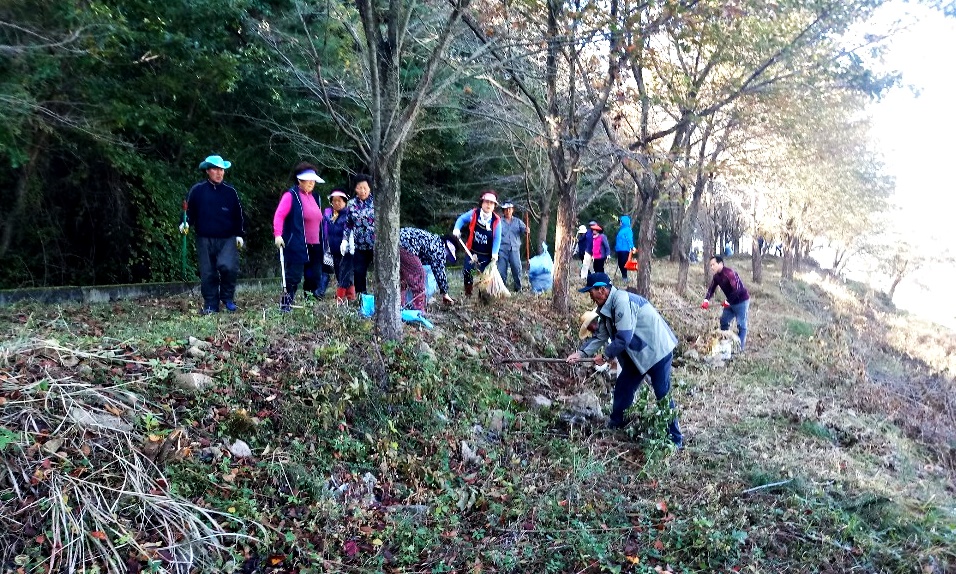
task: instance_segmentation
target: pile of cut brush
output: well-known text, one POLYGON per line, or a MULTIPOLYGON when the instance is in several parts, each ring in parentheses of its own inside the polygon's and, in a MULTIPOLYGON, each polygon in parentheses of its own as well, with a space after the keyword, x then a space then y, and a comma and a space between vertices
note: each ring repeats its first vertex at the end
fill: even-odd
POLYGON ((507 288, 497 268, 494 264, 489 264, 485 270, 479 274, 475 284, 478 291, 479 299, 486 304, 497 298, 501 298, 510 297, 511 293, 507 288))
POLYGON ((190 447, 184 428, 161 432, 152 423, 163 415, 145 402, 134 390, 153 376, 142 361, 133 359, 124 348, 84 351, 69 349, 50 339, 4 343, 0 357, 0 446, 5 468, 0 481, 0 562, 5 570, 60 572, 92 571, 120 572, 156 568, 179 572, 215 569, 214 562, 236 538, 251 538, 241 532, 246 526, 225 514, 203 508, 171 493, 161 468, 166 462, 188 456, 190 447), (130 371, 142 372, 137 382, 130 384, 130 371))
POLYGON ((688 359, 702 362, 715 368, 725 367, 726 362, 741 351, 740 341, 736 333, 730 330, 716 330, 711 332, 709 336, 698 338, 694 344, 684 353, 684 357, 688 359))

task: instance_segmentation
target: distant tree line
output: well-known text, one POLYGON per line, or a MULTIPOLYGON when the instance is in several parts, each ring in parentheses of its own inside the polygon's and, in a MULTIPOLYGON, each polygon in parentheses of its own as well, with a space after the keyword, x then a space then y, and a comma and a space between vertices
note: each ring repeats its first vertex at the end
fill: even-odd
MULTIPOLYGON (((871 73, 863 56, 887 37, 870 33, 857 41, 848 33, 881 6, 882 0, 800 0, 793 2, 674 0, 648 3, 545 0, 517 6, 492 0, 366 0, 344 1, 239 0, 227 3, 199 0, 90 2, 6 0, 0 7, 0 257, 0 283, 3 287, 173 280, 183 279, 182 243, 176 232, 184 192, 199 178, 198 161, 215 152, 235 163, 226 178, 238 188, 246 211, 249 239, 244 274, 265 275, 274 267, 270 215, 296 161, 308 160, 322 168, 323 195, 359 171, 373 174, 381 234, 376 290, 386 303, 377 325, 389 337, 398 333, 396 228, 408 224, 446 232, 453 218, 473 204, 480 189, 495 188, 529 214, 536 244, 553 241, 556 259, 554 309, 568 309, 570 249, 576 225, 594 217, 613 235, 620 214, 632 215, 641 262, 637 289, 647 290, 655 252, 681 262, 677 290, 687 290, 690 245, 696 238, 709 250, 746 237, 782 245, 786 278, 816 242, 827 241, 845 256, 864 250, 893 187, 869 145, 863 107, 896 80, 871 73)), ((760 249, 754 249, 753 278, 760 281, 760 249)), ((194 277, 193 257, 186 256, 187 279, 194 277)))

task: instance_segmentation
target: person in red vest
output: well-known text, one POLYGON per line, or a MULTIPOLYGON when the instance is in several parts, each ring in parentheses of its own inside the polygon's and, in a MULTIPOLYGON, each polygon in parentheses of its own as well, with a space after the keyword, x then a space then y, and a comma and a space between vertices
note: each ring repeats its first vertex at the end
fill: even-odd
POLYGON ((473 289, 472 270, 477 268, 479 272, 483 272, 488 265, 497 263, 501 240, 501 232, 500 217, 493 211, 498 204, 496 193, 492 190, 486 190, 480 197, 480 206, 461 214, 456 221, 452 234, 465 245, 472 255, 470 259, 466 257, 463 268, 464 288, 466 297, 471 297, 473 289), (462 240, 462 228, 466 230, 466 237, 462 240))

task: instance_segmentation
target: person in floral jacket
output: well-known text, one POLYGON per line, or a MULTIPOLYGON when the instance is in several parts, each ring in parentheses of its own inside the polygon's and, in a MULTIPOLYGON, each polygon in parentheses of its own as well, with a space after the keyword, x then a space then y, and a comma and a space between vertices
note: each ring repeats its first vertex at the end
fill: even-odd
POLYGON ((374 200, 371 190, 371 176, 360 174, 354 178, 353 188, 355 195, 348 203, 348 216, 345 227, 345 235, 341 247, 343 255, 347 251, 353 254, 354 285, 356 293, 367 293, 367 285, 368 271, 374 257, 375 231, 375 221, 374 200))

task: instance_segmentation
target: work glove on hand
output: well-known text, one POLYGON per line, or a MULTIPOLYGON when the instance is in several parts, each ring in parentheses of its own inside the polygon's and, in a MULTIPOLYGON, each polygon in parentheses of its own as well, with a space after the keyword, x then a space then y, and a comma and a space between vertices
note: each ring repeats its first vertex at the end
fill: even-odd
POLYGON ((454 229, 453 228, 452 234, 454 237, 459 238, 461 237, 461 233, 460 229, 456 229, 458 228, 454 229))
POLYGON ((239 250, 240 249, 244 248, 245 242, 243 238, 241 237, 236 237, 236 246, 239 250))
POLYGON ((709 302, 706 298, 701 305, 701 308, 705 310, 709 309, 709 302))
POLYGON ((476 265, 479 263, 477 255, 473 254, 471 254, 470 258, 473 264, 476 265))
POLYGON ((342 256, 344 256, 348 254, 348 240, 344 238, 343 239, 340 245, 340 251, 342 256))
POLYGON ((491 256, 491 263, 494 264, 498 261, 499 256, 496 254, 495 254, 491 256))
POLYGON ((276 236, 274 239, 274 243, 276 247, 281 249, 285 247, 285 245, 284 240, 282 236, 276 236))
POLYGON ((722 307, 726 308, 731 306, 730 305, 729 302, 725 300, 724 302, 723 300, 722 307))
POLYGON ((349 253, 354 255, 355 251, 355 247, 354 234, 350 234, 348 240, 348 251, 349 253))
POLYGON ((184 235, 188 234, 189 230, 189 224, 185 222, 182 222, 178 227, 180 233, 184 235))

